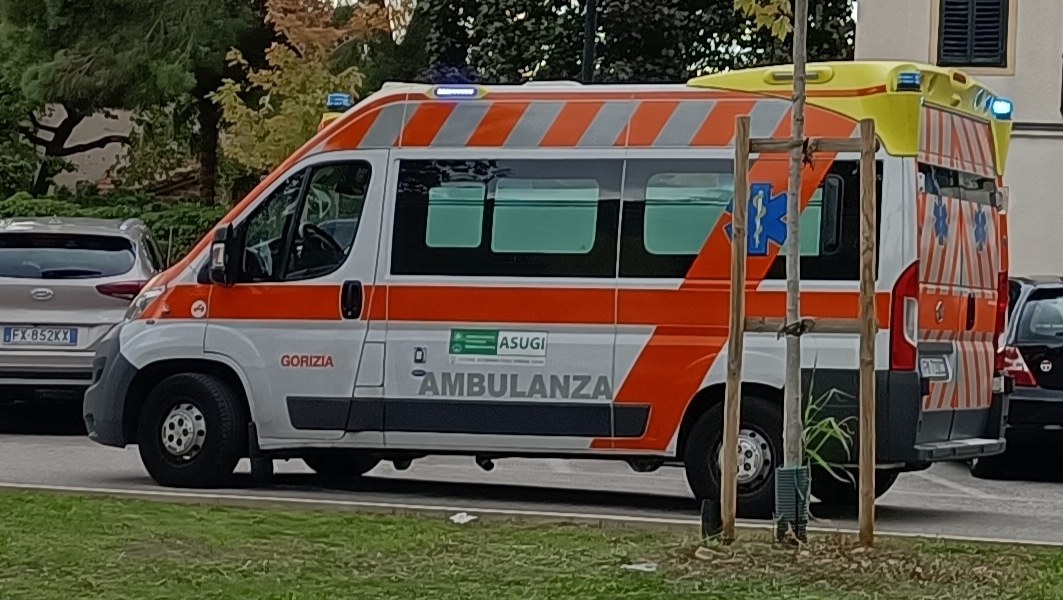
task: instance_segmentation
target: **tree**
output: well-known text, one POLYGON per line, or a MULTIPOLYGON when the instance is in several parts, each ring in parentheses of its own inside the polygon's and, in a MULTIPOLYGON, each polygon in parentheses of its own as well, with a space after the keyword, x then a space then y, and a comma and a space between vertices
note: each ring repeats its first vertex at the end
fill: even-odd
MULTIPOLYGON (((854 56, 855 24, 852 18, 854 0, 827 0, 814 2, 810 9, 807 45, 809 61, 852 60, 854 56)), ((788 63, 791 59, 792 37, 793 28, 792 19, 793 0, 734 0, 735 9, 751 20, 761 33, 768 32, 773 63, 788 63)))
POLYGON ((266 172, 277 166, 316 132, 323 110, 323 101, 329 92, 346 92, 356 97, 362 82, 362 75, 352 66, 336 74, 331 70, 330 57, 337 47, 353 39, 365 39, 373 33, 388 27, 387 13, 371 5, 362 5, 349 12, 347 17, 337 22, 334 17, 336 9, 328 0, 267 0, 267 19, 284 37, 285 43, 274 43, 266 52, 266 67, 257 69, 249 65, 237 49, 229 54, 230 64, 242 70, 246 83, 227 78, 211 98, 220 107, 227 132, 224 148, 232 158, 252 170, 266 172))
MULTIPOLYGON (((21 131, 28 140, 41 148, 46 159, 40 167, 32 187, 34 194, 45 193, 57 168, 55 161, 110 144, 127 142, 127 136, 109 135, 83 144, 67 145, 74 128, 89 116, 106 108, 131 108, 138 105, 164 102, 179 83, 165 61, 145 51, 151 28, 138 23, 129 24, 125 12, 138 10, 126 3, 98 0, 85 3, 39 2, 28 3, 17 0, 0 0, 0 16, 4 75, 18 82, 18 92, 25 103, 37 109, 29 114, 21 131), (57 104, 61 107, 62 118, 52 126, 41 122, 57 104)), ((151 11, 146 2, 139 10, 151 11)))
MULTIPOLYGON (((647 0, 641 3, 624 0, 599 0, 596 81, 681 82, 699 74, 763 64, 789 62, 787 42, 756 26, 757 16, 735 11, 735 0, 647 0)), ((530 79, 580 79, 582 46, 583 0, 550 4, 535 0, 497 0, 489 3, 470 0, 423 0, 418 3, 417 14, 424 13, 433 26, 426 42, 429 63, 451 64, 467 62, 491 82, 518 82, 530 79)), ((810 31, 810 50, 815 60, 850 58, 853 24, 846 0, 828 0, 821 2, 810 31)))
MULTIPOLYGON (((26 100, 41 109, 30 114, 22 131, 27 138, 42 149, 45 156, 62 158, 115 143, 128 144, 129 136, 108 135, 84 144, 67 145, 72 132, 86 117, 103 111, 152 109, 173 104, 189 93, 201 100, 219 85, 228 68, 224 57, 231 46, 244 48, 246 58, 260 57, 272 37, 272 29, 264 23, 264 11, 259 0, 173 0, 161 3, 148 0, 85 0, 81 2, 0 0, 0 22, 4 31, 2 70, 21 74, 20 91, 26 100), (43 117, 57 108, 61 118, 53 126, 42 123, 43 117)), ((201 180, 205 198, 212 198, 217 155, 217 109, 211 102, 197 102, 198 153, 202 167, 201 180)), ((39 171, 33 188, 39 194, 46 191, 55 169, 46 162, 39 171)))
POLYGON ((39 167, 40 159, 34 147, 21 138, 19 131, 19 125, 29 110, 18 90, 10 82, 0 79, 0 154, 3 158, 0 162, 0 201, 18 192, 29 189, 39 167))

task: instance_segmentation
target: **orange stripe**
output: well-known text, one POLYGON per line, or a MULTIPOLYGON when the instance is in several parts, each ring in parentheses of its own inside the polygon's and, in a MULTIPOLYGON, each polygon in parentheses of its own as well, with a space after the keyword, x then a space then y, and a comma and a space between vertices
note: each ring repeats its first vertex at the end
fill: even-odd
POLYGON ((614 325, 615 319, 616 290, 612 288, 518 288, 427 286, 395 286, 388 287, 388 320, 393 321, 416 321, 441 322, 577 324, 614 325))
MULTIPOLYGON (((726 299, 730 292, 725 282, 699 289, 671 290, 594 288, 522 288, 396 285, 365 286, 362 318, 393 321, 495 323, 585 324, 611 326, 615 323, 626 325, 654 325, 663 322, 679 326, 711 326, 726 322, 726 299), (624 310, 616 314, 617 295, 624 310)), ((301 320, 340 319, 339 305, 340 289, 339 285, 311 285, 280 283, 239 284, 230 288, 196 284, 175 286, 167 294, 168 314, 157 313, 142 318, 191 318, 191 304, 197 300, 209 301, 209 317, 222 319, 301 320)), ((858 314, 856 292, 806 292, 801 296, 810 313, 822 318, 855 318, 858 314)), ((772 317, 785 315, 785 291, 759 292, 749 289, 750 314, 772 317)), ((880 328, 889 328, 890 294, 881 292, 876 299, 876 312, 880 328)))
POLYGON ((541 141, 539 146, 550 147, 571 147, 576 146, 604 104, 603 102, 567 102, 541 141))
POLYGON ((337 285, 303 285, 280 283, 276 284, 254 284, 238 285, 228 288, 212 286, 209 304, 209 315, 211 319, 244 320, 341 320, 340 305, 341 287, 337 285))
POLYGON ((471 147, 496 147, 504 144, 530 104, 526 102, 497 102, 491 105, 480 124, 469 138, 467 145, 471 147))
POLYGON ((617 145, 624 145, 626 139, 626 145, 632 147, 639 147, 652 146, 679 105, 678 101, 641 102, 630 120, 630 124, 621 134, 617 141, 617 145))
POLYGON ((742 115, 749 115, 756 104, 756 100, 747 100, 745 101, 734 101, 717 103, 705 120, 691 141, 691 146, 728 146, 734 137, 735 129, 735 119, 742 115))
POLYGON ((419 105, 402 130, 399 142, 401 146, 422 147, 430 145, 456 106, 454 102, 427 102, 419 105))

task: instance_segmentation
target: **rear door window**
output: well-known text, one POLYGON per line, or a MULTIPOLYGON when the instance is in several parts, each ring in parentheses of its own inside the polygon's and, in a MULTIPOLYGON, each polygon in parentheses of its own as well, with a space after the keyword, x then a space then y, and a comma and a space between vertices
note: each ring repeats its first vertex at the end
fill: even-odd
POLYGON ((0 238, 0 277, 30 279, 68 279, 118 276, 129 272, 135 264, 135 254, 131 242, 123 237, 83 234, 37 233, 1 233, 0 238))
POLYGON ((1027 300, 1018 323, 1016 334, 1017 341, 1021 343, 1050 343, 1063 342, 1063 288, 1035 289, 1027 300))

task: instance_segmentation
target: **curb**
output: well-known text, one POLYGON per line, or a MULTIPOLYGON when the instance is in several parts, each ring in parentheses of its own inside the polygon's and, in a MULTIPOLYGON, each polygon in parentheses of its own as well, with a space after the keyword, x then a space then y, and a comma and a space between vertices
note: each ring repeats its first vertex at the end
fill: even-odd
MULTIPOLYGON (((564 522, 604 527, 700 531, 700 518, 673 518, 630 515, 451 506, 447 505, 417 504, 223 493, 158 489, 132 489, 9 483, 0 483, 0 492, 42 492, 93 497, 132 499, 215 506, 253 508, 288 508, 340 510, 400 515, 424 516, 429 515, 446 517, 463 512, 483 518, 503 520, 517 519, 550 523, 564 522)), ((1036 541, 968 536, 935 535, 923 533, 876 531, 876 537, 961 543, 998 544, 1053 548, 1063 548, 1063 542, 1036 541)), ((822 535, 858 533, 856 528, 809 526, 807 532, 822 535)), ((767 522, 739 521, 736 525, 741 529, 755 531, 772 531, 773 525, 767 522)))

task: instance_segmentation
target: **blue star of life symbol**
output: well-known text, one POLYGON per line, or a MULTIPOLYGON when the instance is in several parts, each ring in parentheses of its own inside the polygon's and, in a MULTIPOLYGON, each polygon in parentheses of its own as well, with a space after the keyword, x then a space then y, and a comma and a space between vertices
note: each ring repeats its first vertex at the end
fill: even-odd
MULTIPOLYGON (((753 256, 764 256, 768 254, 770 240, 781 246, 785 243, 787 235, 786 221, 787 197, 786 191, 773 197, 772 185, 768 183, 755 183, 751 184, 747 223, 748 255, 753 256)), ((725 232, 729 239, 733 238, 732 226, 729 222, 725 227, 725 232)), ((733 214, 733 197, 725 209, 728 214, 733 214)))
POLYGON ((949 217, 947 209, 942 199, 940 197, 935 200, 933 208, 934 222, 934 232, 939 245, 944 245, 947 239, 949 228, 949 217))
POLYGON ((987 241, 987 217, 984 210, 979 209, 974 218, 974 236, 976 245, 978 250, 982 251, 985 249, 987 241))

